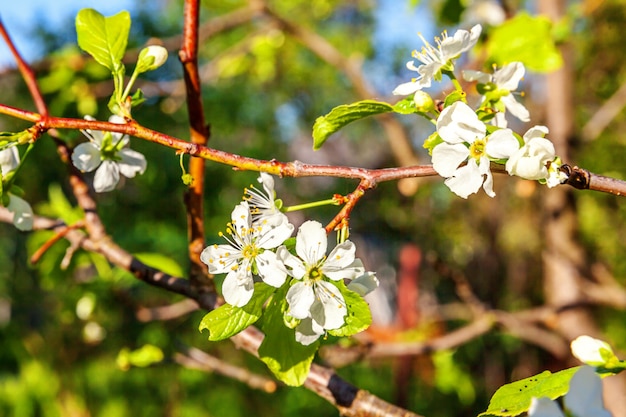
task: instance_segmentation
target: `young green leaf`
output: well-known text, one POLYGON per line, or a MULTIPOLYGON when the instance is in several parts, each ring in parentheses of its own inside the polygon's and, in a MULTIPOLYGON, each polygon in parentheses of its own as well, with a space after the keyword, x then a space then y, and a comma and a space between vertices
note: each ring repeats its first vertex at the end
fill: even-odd
POLYGON ((94 9, 83 9, 78 12, 76 19, 76 27, 79 47, 90 54, 97 62, 106 67, 113 73, 117 73, 123 70, 121 61, 126 50, 131 23, 130 14, 126 11, 122 11, 113 16, 105 17, 94 9))
POLYGON ((549 72, 558 69, 562 64, 562 58, 556 46, 554 37, 552 33, 552 23, 546 16, 531 16, 526 13, 520 13, 513 18, 494 28, 489 37, 487 48, 491 62, 500 65, 516 61, 522 62, 528 69, 540 72, 549 72))
POLYGON ((348 124, 357 120, 370 116, 394 111, 394 107, 387 103, 373 100, 366 100, 347 105, 341 105, 333 109, 327 115, 318 117, 315 122, 313 128, 314 150, 319 150, 329 136, 348 124))
POLYGON ((268 367, 278 379, 290 386, 301 386, 308 375, 313 358, 319 346, 319 340, 307 346, 301 344, 295 340, 295 331, 285 326, 283 315, 286 305, 284 290, 279 290, 279 292, 266 309, 262 328, 266 336, 259 348, 259 357, 268 367))
POLYGON ((341 328, 334 330, 329 330, 328 333, 334 336, 345 337, 353 335, 363 331, 369 327, 372 321, 371 313, 367 302, 358 294, 348 289, 343 282, 338 282, 337 286, 344 298, 348 312, 345 318, 345 323, 341 328))
POLYGON ((540 374, 502 386, 496 391, 491 400, 487 410, 479 415, 479 417, 498 416, 516 416, 528 410, 533 397, 547 397, 551 399, 555 399, 564 395, 568 391, 570 380, 574 374, 581 367, 574 367, 557 372, 553 374, 549 371, 545 371, 540 374))
POLYGON ((255 283, 253 296, 249 302, 244 307, 237 307, 227 304, 225 304, 205 315, 199 326, 201 333, 204 329, 208 329, 210 333, 208 339, 211 341, 217 341, 226 339, 240 332, 257 321, 263 312, 263 306, 265 302, 271 295, 275 288, 263 283, 255 283))

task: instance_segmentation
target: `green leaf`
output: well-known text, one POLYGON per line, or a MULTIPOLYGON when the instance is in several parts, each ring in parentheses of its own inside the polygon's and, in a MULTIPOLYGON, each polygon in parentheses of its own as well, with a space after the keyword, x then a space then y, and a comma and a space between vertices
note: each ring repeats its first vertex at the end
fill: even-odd
POLYGON ((412 114, 418 112, 416 106, 413 94, 399 101, 393 105, 393 111, 400 114, 412 114))
POLYGON ((531 16, 526 13, 519 13, 518 15, 494 29, 491 33, 486 47, 490 57, 489 62, 500 66, 515 61, 520 61, 529 69, 539 72, 549 72, 558 69, 562 64, 562 58, 556 46, 552 30, 552 22, 544 16, 531 16))
POLYGON ((283 318, 283 314, 286 308, 285 294, 286 288, 278 291, 276 295, 266 309, 262 329, 266 335, 259 349, 259 357, 268 367, 278 379, 290 386, 301 386, 307 378, 313 358, 319 346, 319 340, 306 347, 295 340, 295 330, 286 327, 283 318))
POLYGON ((500 387, 493 396, 487 410, 478 417, 497 416, 516 416, 528 410, 533 397, 547 397, 551 399, 555 399, 564 395, 568 391, 570 380, 574 374, 581 367, 574 367, 557 372, 553 374, 549 371, 518 381, 500 387))
POLYGON ((113 16, 105 17, 94 9, 83 9, 78 12, 76 19, 76 27, 79 47, 90 54, 97 62, 106 67, 113 73, 117 73, 123 69, 121 61, 126 49, 131 23, 130 15, 127 11, 123 11, 113 16))
POLYGON ((318 117, 315 122, 313 128, 313 141, 314 139, 313 150, 319 150, 328 137, 343 127, 350 123, 363 118, 374 115, 394 111, 394 107, 388 103, 371 100, 362 101, 347 105, 342 105, 334 108, 327 115, 318 117))
POLYGON ((138 260, 151 267, 155 268, 173 276, 183 276, 184 274, 183 268, 175 261, 169 257, 159 253, 149 252, 147 253, 135 253, 133 254, 138 260))
POLYGON ((244 307, 237 307, 227 304, 225 304, 205 315, 199 326, 201 333, 204 329, 208 329, 210 333, 208 339, 211 341, 218 341, 226 339, 238 333, 246 328, 256 322, 263 313, 263 306, 265 302, 275 290, 275 288, 263 283, 255 283, 254 288, 254 293, 250 301, 244 307))
POLYGON ((333 336, 344 337, 350 336, 361 332, 368 328, 371 324, 372 320, 370 309, 368 303, 358 294, 348 289, 343 282, 336 282, 338 288, 343 296, 346 303, 347 313, 345 320, 345 324, 340 328, 335 330, 329 330, 328 333, 333 336))

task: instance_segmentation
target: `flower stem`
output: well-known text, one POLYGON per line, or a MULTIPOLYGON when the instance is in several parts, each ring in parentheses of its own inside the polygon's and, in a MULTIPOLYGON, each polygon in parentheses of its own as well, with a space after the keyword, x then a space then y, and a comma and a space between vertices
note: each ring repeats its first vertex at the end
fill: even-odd
POLYGON ((338 199, 330 199, 314 202, 297 205, 286 207, 281 211, 285 212, 290 212, 302 210, 310 208, 322 206, 327 205, 339 205, 338 199))

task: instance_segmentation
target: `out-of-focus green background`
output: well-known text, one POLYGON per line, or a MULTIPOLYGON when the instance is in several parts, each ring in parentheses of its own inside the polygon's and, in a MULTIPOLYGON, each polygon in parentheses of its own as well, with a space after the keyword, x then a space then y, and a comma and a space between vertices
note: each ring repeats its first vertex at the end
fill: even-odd
MULTIPOLYGON (((191 345, 259 374, 269 375, 263 364, 226 342, 210 343, 196 329, 204 313, 197 312, 169 321, 141 322, 136 311, 179 301, 179 297, 145 285, 97 255, 79 251, 68 257, 68 243, 61 241, 52 246, 36 266, 28 259, 52 234, 45 232, 19 233, 10 225, 0 224, 0 416, 164 416, 337 415, 335 408, 305 389, 279 387, 275 394, 262 393, 220 375, 185 369, 171 359, 181 345, 191 345), (147 368, 120 369, 115 362, 122 348, 137 349, 148 343, 162 348, 166 360, 147 368)), ((393 333, 399 251, 408 244, 418 245, 424 258, 419 277, 418 325, 399 336, 407 340, 432 338, 463 325, 467 317, 448 314, 460 303, 453 280, 436 266, 443 264, 464 274, 479 299, 489 307, 513 312, 542 304, 542 199, 551 191, 530 182, 499 175, 495 179, 495 200, 480 193, 465 201, 451 194, 440 179, 422 180, 415 194, 400 193, 396 183, 385 183, 366 195, 351 215, 351 232, 366 265, 378 271, 382 289, 374 313, 378 333, 372 333, 373 341, 393 333)), ((211 125, 210 146, 257 158, 375 167, 397 166, 384 131, 376 119, 359 121, 329 140, 320 152, 313 153, 310 131, 315 119, 335 106, 361 99, 345 73, 323 61, 271 19, 258 17, 205 38, 200 49, 206 116, 211 125)), ((406 407, 424 415, 466 416, 485 411, 492 392, 505 382, 548 369, 562 369, 566 362, 505 332, 492 331, 451 351, 436 353, 413 362, 411 377, 399 377, 398 358, 366 360, 338 369, 341 377, 394 403, 401 384, 408 392, 406 407)), ((412 49, 420 49, 419 31, 429 40, 442 28, 468 24, 462 11, 472 2, 454 1, 293 0, 268 2, 276 14, 325 38, 346 57, 359 64, 377 99, 391 99, 392 88, 412 76, 404 67, 412 49)), ((575 52, 573 65, 576 127, 570 161, 600 174, 624 178, 624 115, 614 118, 600 136, 591 140, 583 128, 598 108, 618 90, 626 78, 622 30, 626 21, 626 9, 620 0, 572 2, 570 12, 555 28, 575 52)), ((135 139, 131 146, 147 155, 147 173, 126 182, 123 189, 97 196, 99 212, 112 238, 129 252, 173 274, 186 276, 186 229, 179 161, 172 151, 135 139)), ((81 54, 74 42, 73 16, 61 27, 23 27, 49 53, 33 64, 52 115, 80 118, 89 113, 103 120, 108 118, 106 104, 111 87, 106 70, 81 54)), ((617 197, 589 192, 574 192, 579 238, 586 251, 588 267, 605 268, 623 285, 626 272, 624 237, 625 204, 617 197)), ((42 137, 17 182, 38 214, 74 222, 80 217, 67 182, 67 172, 48 137, 42 137)), ((149 100, 133 114, 141 124, 180 138, 189 137, 180 65, 173 50, 166 65, 139 84, 149 100)), ((208 241, 215 241, 246 186, 255 181, 255 173, 233 172, 229 167, 207 162, 206 191, 206 224, 208 241)), ((134 11, 130 50, 154 37, 167 41, 181 32, 182 1, 158 4, 139 3, 134 11)), ((313 178, 277 180, 279 194, 288 206, 353 191, 354 181, 313 178)), ((593 309, 600 329, 617 349, 626 347, 623 311, 615 305, 593 309)), ((540 124, 551 99, 545 92, 543 75, 529 72, 522 87, 534 124, 540 124)), ((11 106, 34 109, 18 71, 7 69, 0 74, 0 101, 11 106)), ((433 128, 414 118, 400 117, 423 164, 430 161, 421 145, 433 128)), ((248 4, 243 1, 202 2, 202 21, 208 25, 248 4)), ((294 223, 310 218, 328 222, 337 210, 333 206, 292 216, 294 223)), ((28 125, 4 116, 0 118, 0 131, 16 131, 28 125)), ((506 1, 508 13, 537 6, 532 2, 506 1)), ((72 145, 84 140, 78 131, 63 131, 60 135, 72 145)), ((480 65, 480 58, 472 56, 472 65, 480 65)))

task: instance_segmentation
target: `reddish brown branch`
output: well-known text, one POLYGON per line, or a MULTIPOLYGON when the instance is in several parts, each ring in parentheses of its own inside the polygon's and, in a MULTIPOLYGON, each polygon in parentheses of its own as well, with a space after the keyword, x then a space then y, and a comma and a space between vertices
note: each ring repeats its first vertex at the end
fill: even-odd
MULTIPOLYGON (((179 55, 183 67, 190 126, 190 138, 192 143, 203 146, 207 144, 209 136, 209 130, 206 125, 201 95, 201 84, 199 75, 197 54, 198 48, 198 33, 200 0, 185 0, 184 7, 183 42, 179 55)), ((204 281, 206 268, 199 258, 204 246, 204 212, 203 207, 205 160, 198 158, 191 158, 189 164, 189 172, 193 178, 193 183, 189 186, 185 198, 187 209, 188 233, 189 242, 188 247, 190 262, 190 279, 199 285, 204 281)))

